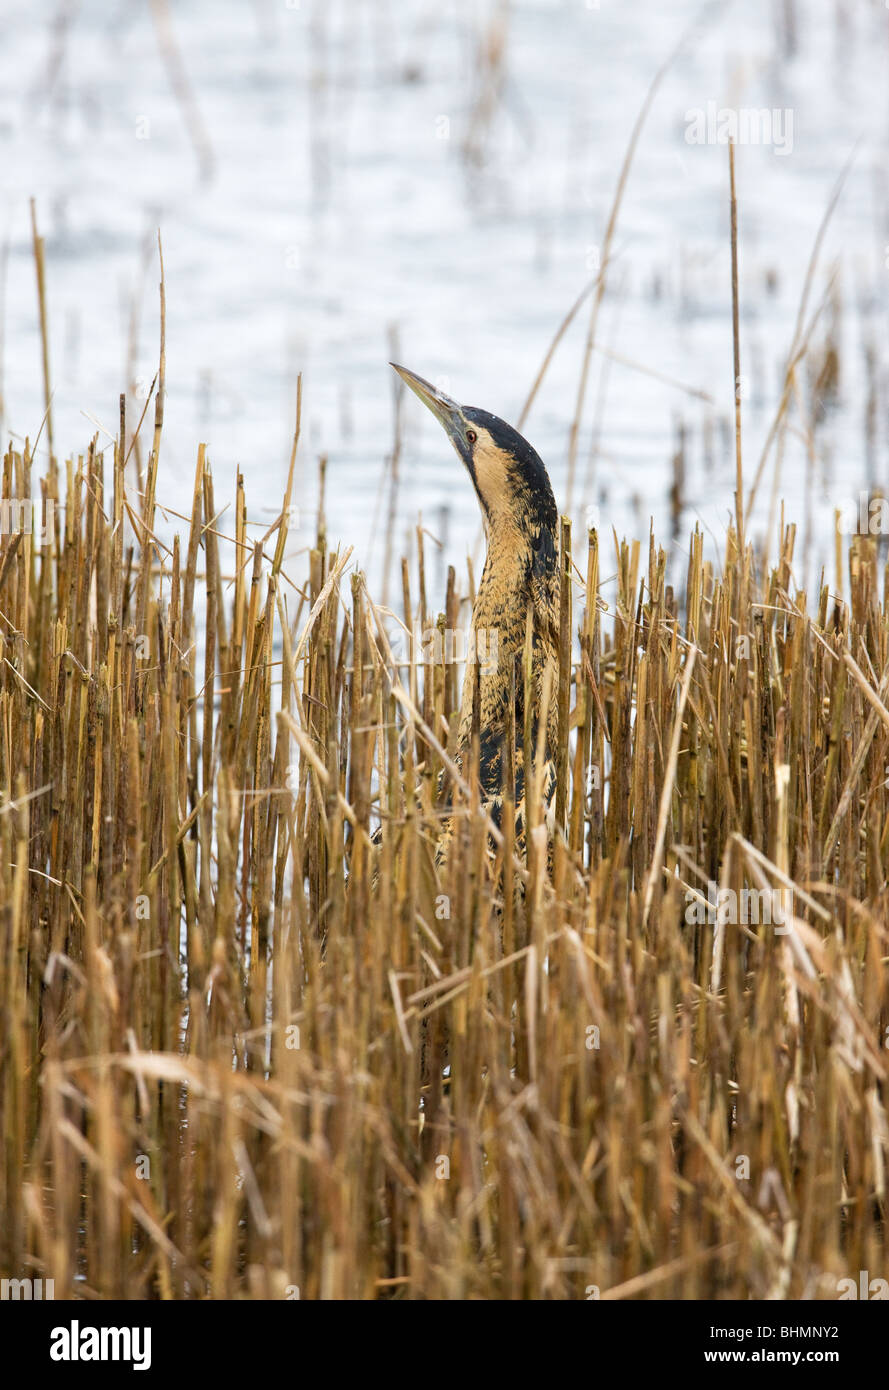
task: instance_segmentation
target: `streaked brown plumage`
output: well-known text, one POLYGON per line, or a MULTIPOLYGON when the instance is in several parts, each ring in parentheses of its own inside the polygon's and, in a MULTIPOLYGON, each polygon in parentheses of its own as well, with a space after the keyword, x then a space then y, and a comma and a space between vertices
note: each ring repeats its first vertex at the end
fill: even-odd
POLYGON ((476 677, 478 682, 480 777, 482 795, 491 816, 499 825, 502 812, 504 765, 511 703, 515 714, 515 782, 513 790, 518 844, 524 837, 525 756, 524 749, 526 731, 523 663, 528 613, 531 621, 531 764, 535 754, 547 670, 551 671, 542 786, 544 800, 549 806, 555 783, 553 758, 557 744, 557 708, 556 691, 558 615, 557 509, 546 469, 536 452, 515 429, 485 410, 460 406, 414 373, 396 365, 398 373, 439 420, 470 475, 481 506, 487 546, 486 559, 473 609, 467 647, 477 660, 468 664, 463 688, 456 756, 462 769, 467 768, 471 745, 476 677))

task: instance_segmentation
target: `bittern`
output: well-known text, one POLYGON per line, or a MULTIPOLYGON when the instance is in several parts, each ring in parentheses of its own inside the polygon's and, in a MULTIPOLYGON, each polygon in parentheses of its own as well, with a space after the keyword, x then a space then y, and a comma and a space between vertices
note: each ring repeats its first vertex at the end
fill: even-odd
POLYGON ((514 428, 486 410, 461 406, 418 375, 393 363, 401 378, 438 419, 469 474, 481 507, 486 541, 486 557, 473 608, 467 649, 470 657, 462 693, 456 760, 462 771, 467 771, 473 731, 473 707, 478 681, 479 777, 484 805, 497 826, 502 824, 505 755, 513 707, 515 738, 515 780, 511 789, 516 815, 516 844, 522 844, 525 828, 525 770, 537 756, 541 707, 545 698, 547 706, 541 791, 548 808, 555 788, 554 756, 558 737, 557 683, 558 607, 557 509, 547 471, 537 452, 514 428), (530 720, 526 725, 523 662, 529 614, 531 635, 530 720), (531 753, 525 752, 526 729, 530 731, 531 753))

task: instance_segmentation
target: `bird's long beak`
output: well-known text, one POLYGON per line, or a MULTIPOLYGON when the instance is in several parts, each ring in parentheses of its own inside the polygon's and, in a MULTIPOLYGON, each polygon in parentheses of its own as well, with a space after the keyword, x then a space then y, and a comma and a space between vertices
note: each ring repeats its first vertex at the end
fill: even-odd
POLYGON ((390 363, 409 387, 430 410, 440 422, 453 442, 459 446, 463 432, 463 424, 461 408, 454 401, 423 378, 394 362, 390 363))

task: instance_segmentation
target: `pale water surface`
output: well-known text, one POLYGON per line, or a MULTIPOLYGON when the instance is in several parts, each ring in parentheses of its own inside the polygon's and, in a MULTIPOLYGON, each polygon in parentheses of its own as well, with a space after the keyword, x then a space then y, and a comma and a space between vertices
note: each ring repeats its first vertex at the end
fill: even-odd
MULTIPOLYGON (((688 141, 694 111, 732 107, 777 113, 770 143, 738 145, 745 456, 751 474, 775 409, 811 248, 834 184, 857 144, 856 156, 821 251, 809 308, 814 310, 835 273, 835 296, 814 334, 816 366, 828 331, 839 345, 839 394, 812 432, 814 397, 805 371, 784 454, 781 495, 814 538, 809 577, 828 546, 834 507, 886 478, 889 10, 877 0, 752 0, 701 7, 682 0, 516 0, 504 6, 422 0, 171 1, 166 10, 192 104, 189 114, 176 94, 149 1, 45 4, 3 0, 0 40, 0 253, 3 257, 2 430, 16 439, 35 434, 44 411, 28 199, 34 195, 47 250, 56 451, 82 450, 99 423, 116 430, 118 392, 128 384, 134 422, 157 364, 157 226, 162 230, 167 290, 167 403, 158 498, 176 509, 188 509, 197 441, 207 441, 220 501, 229 499, 236 465, 246 474, 251 519, 264 528, 273 520, 285 481, 298 370, 304 374, 304 428, 299 460, 300 546, 313 534, 318 454, 328 455, 327 526, 379 583, 389 494, 380 504, 381 474, 394 437, 392 353, 463 400, 516 420, 554 331, 595 270, 629 133, 655 72, 686 32, 687 41, 658 89, 642 133, 621 212, 598 338, 616 357, 595 356, 580 438, 571 514, 645 539, 650 516, 669 544, 671 463, 680 426, 687 432, 683 528, 698 516, 721 545, 734 484, 727 146, 688 141), (502 60, 487 79, 482 60, 503 39, 502 60)), ((445 543, 432 570, 435 585, 478 544, 478 510, 468 481, 432 417, 407 398, 393 549, 399 553, 418 517, 445 543)), ((588 317, 586 305, 562 340, 525 430, 549 465, 560 506, 567 507, 567 452, 588 317)), ((755 521, 763 529, 771 482, 771 467, 755 521)))

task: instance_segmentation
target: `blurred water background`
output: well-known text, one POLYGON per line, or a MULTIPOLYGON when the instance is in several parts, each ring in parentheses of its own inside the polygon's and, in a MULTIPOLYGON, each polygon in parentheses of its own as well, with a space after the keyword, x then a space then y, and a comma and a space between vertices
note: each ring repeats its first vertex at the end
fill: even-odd
MULTIPOLYGON (((407 547, 421 512, 438 606, 446 567, 479 550, 479 512, 469 482, 436 423, 412 397, 404 401, 395 490, 390 469, 395 433, 393 355, 461 400, 517 420, 547 349, 569 308, 600 268, 605 231, 633 126, 657 70, 684 39, 656 92, 642 130, 619 215, 568 496, 569 441, 589 319, 588 300, 563 336, 525 426, 574 520, 646 539, 651 517, 664 544, 699 519, 715 549, 722 546, 735 484, 727 146, 713 136, 713 115, 727 108, 774 113, 771 141, 737 146, 745 473, 750 481, 777 407, 811 250, 838 177, 853 159, 818 255, 807 318, 821 305, 783 441, 778 493, 802 528, 796 579, 811 582, 831 548, 833 509, 886 481, 889 240, 889 10, 881 0, 762 0, 704 5, 679 0, 523 0, 486 4, 436 0, 134 0, 49 3, 3 0, 0 51, 0 423, 5 438, 35 437, 44 410, 29 198, 34 198, 46 248, 56 453, 83 451, 98 427, 100 446, 117 430, 118 393, 126 388, 134 426, 156 369, 158 348, 157 229, 162 233, 167 295, 167 393, 158 501, 188 511, 198 440, 207 441, 219 502, 232 496, 236 466, 245 473, 251 520, 264 530, 276 516, 286 479, 298 372, 303 372, 304 408, 296 490, 302 525, 289 550, 311 543, 318 503, 318 457, 327 456, 326 514, 330 543, 345 542, 379 585, 391 506, 393 556, 407 547), (695 114, 710 112, 711 138, 695 141, 695 114)), ((773 487, 773 455, 757 500, 752 531, 764 534, 773 487)), ((675 542, 674 575, 681 585, 686 540, 675 542)))

